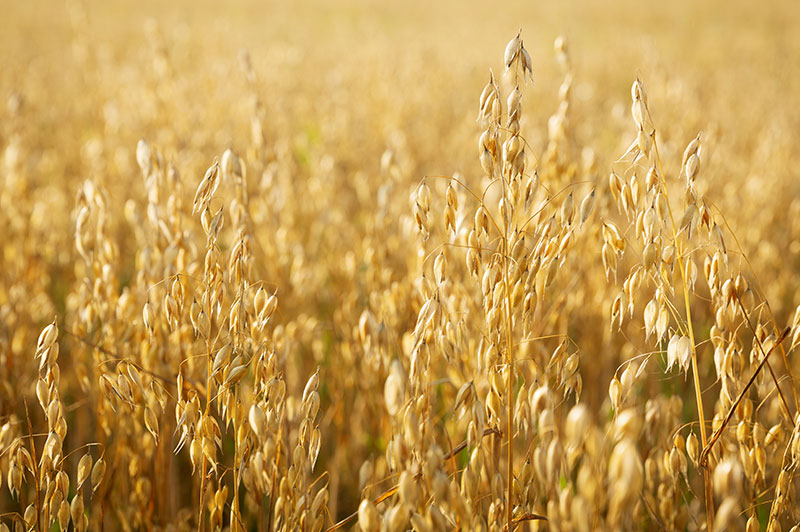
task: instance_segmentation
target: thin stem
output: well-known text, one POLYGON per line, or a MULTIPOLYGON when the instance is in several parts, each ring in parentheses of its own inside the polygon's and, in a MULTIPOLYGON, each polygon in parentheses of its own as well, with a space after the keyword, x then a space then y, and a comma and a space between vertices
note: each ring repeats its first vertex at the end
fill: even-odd
POLYGON ((708 456, 715 444, 730 421, 738 406, 764 366, 767 362, 768 358, 772 353, 783 341, 788 335, 792 328, 787 327, 776 342, 765 355, 743 389, 742 389, 737 398, 731 406, 723 422, 713 435, 707 445, 704 445, 700 458, 700 464, 707 469, 708 456))
MULTIPOLYGON (((506 329, 507 385, 508 406, 507 445, 507 479, 506 526, 508 531, 512 531, 513 517, 513 451, 514 397, 514 360, 512 330, 512 316, 511 289, 509 273, 509 263, 511 259, 509 245, 509 226, 513 218, 515 209, 508 192, 510 184, 504 177, 505 160, 499 171, 503 186, 503 198, 508 204, 508 220, 503 219, 503 263, 504 271, 503 276, 506 289, 506 329)), ((519 59, 514 64, 514 77, 515 85, 519 87, 519 59)), ((518 57, 522 52, 522 40, 517 51, 518 57)), ((509 125, 511 119, 509 114, 509 125)))
MULTIPOLYGON (((656 139, 656 130, 652 131, 651 138, 656 161, 658 165, 659 180, 664 190, 677 252, 676 256, 680 271, 686 316, 687 328, 689 333, 691 349, 692 370, 702 445, 705 449, 708 442, 707 438, 706 425, 698 365, 695 339, 692 320, 687 279, 683 262, 682 249, 678 249, 678 234, 667 192, 666 180, 663 169, 656 139)), ((706 512, 707 530, 713 529, 714 506, 710 473, 707 467, 703 467, 706 512)))
MULTIPOLYGON (((513 425, 514 403, 514 363, 511 324, 512 317, 510 288, 508 282, 508 260, 504 260, 505 270, 504 275, 506 286, 506 308, 507 312, 506 323, 507 350, 508 366, 508 380, 507 384, 508 404, 508 452, 507 461, 508 477, 507 518, 508 530, 511 530, 513 515, 512 495, 513 491, 513 425)), ((507 237, 503 242, 507 252, 507 237)))
MULTIPOLYGON (((272 481, 271 485, 269 507, 268 526, 267 531, 272 532, 273 528, 273 522, 276 498, 275 496, 277 489, 277 476, 280 460, 280 456, 282 451, 281 447, 283 435, 283 419, 281 419, 276 440, 276 451, 275 466, 273 470, 272 481)), ((284 418, 282 414, 280 418, 284 418)))
MULTIPOLYGON (((766 359, 766 354, 761 341, 757 335, 756 330, 739 297, 738 293, 734 289, 733 297, 739 305, 747 324, 754 336, 754 339, 762 355, 762 359, 766 359)), ((782 392, 776 375, 771 365, 767 361, 766 365, 769 371, 775 385, 775 388, 780 399, 780 403, 788 422, 792 424, 792 418, 787 401, 782 392)))
MULTIPOLYGON (((201 455, 202 468, 201 469, 202 474, 201 479, 198 515, 198 530, 202 532, 203 528, 203 505, 205 490, 205 481, 207 473, 207 465, 204 451, 201 455)), ((210 392, 212 380, 211 347, 211 331, 210 325, 206 337, 206 353, 207 377, 206 390, 210 392)), ((211 400, 211 393, 206 393, 206 403, 204 417, 209 415, 211 400)), ((208 312, 207 317, 211 325, 212 309, 212 304, 211 297, 207 297, 207 302, 208 312)), ((209 275, 210 272, 206 272, 206 276, 209 275)), ((209 247, 214 244, 209 243, 209 247)), ((207 277, 206 280, 211 281, 207 277)))
POLYGON ((34 470, 36 501, 36 517, 37 531, 42 532, 41 523, 42 509, 40 489, 40 479, 37 456, 33 438, 32 426, 27 402, 27 398, 24 398, 24 403, 29 434, 29 440, 32 457, 32 463, 34 470))
MULTIPOLYGON (((234 496, 231 520, 231 527, 233 532, 237 532, 239 529, 239 524, 241 521, 239 502, 239 485, 241 472, 240 467, 240 447, 238 441, 238 428, 234 422, 235 431, 234 436, 234 473, 233 477, 234 483, 234 496)), ((238 387, 234 390, 235 398, 235 404, 239 404, 238 387)))

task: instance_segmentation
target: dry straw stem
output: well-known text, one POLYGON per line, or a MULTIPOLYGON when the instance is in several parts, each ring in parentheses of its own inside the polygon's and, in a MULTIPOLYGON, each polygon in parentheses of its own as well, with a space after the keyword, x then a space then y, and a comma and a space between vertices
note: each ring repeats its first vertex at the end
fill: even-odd
MULTIPOLYGON (((695 397, 697 406, 701 438, 701 442, 704 448, 708 446, 707 432, 701 386, 699 373, 693 322, 691 314, 691 306, 689 298, 689 292, 681 250, 678 249, 677 256, 678 266, 680 271, 686 321, 690 340, 695 397)), ((709 470, 703 467, 707 530, 711 529, 713 525, 714 513, 714 504, 712 495, 711 474, 709 470)), ((667 186, 656 139, 656 130, 652 129, 650 137, 658 167, 658 174, 661 180, 661 185, 666 192, 667 186)), ((667 204, 673 235, 673 239, 677 241, 678 231, 675 225, 673 214, 668 200, 667 204)))

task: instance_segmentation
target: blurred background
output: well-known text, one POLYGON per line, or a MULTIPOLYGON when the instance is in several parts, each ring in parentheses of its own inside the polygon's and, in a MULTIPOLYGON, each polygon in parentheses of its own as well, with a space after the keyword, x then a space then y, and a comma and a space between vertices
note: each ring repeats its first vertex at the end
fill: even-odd
MULTIPOLYGON (((221 5, 210 1, 75 2, 34 0, 8 3, 0 25, 3 65, 0 80, 3 94, 24 93, 28 118, 52 133, 50 148, 72 146, 76 156, 87 137, 101 132, 76 126, 114 108, 131 152, 141 131, 156 127, 157 134, 190 138, 203 120, 222 102, 228 111, 208 147, 217 151, 249 132, 242 115, 250 106, 241 89, 245 83, 239 67, 239 52, 247 50, 258 78, 258 93, 267 109, 279 105, 284 112, 267 112, 276 127, 317 129, 327 119, 346 121, 353 146, 377 164, 378 152, 399 139, 413 144, 418 173, 448 173, 471 164, 477 98, 491 67, 498 71, 503 44, 520 29, 534 60, 535 87, 528 92, 528 110, 540 125, 554 109, 560 77, 551 47, 557 35, 566 37, 574 70, 576 116, 587 114, 601 126, 575 124, 598 153, 621 146, 620 132, 627 127, 628 88, 636 76, 645 81, 663 140, 683 144, 701 128, 714 138, 708 151, 724 153, 713 163, 730 176, 724 195, 731 202, 750 186, 747 198, 772 215, 779 184, 792 182, 791 157, 771 157, 776 150, 797 154, 798 109, 800 49, 800 10, 794 1, 676 2, 653 4, 631 1, 519 2, 487 3, 466 1, 418 2, 338 1, 269 2, 236 0, 221 5), (159 96, 165 106, 175 104, 187 119, 167 129, 153 106, 137 101, 145 87, 157 92, 154 53, 167 57, 173 86, 159 96), (103 89, 107 100, 73 98, 73 87, 103 89), (390 101, 392 110, 378 123, 370 120, 370 106, 383 106, 390 101), (336 98, 323 98, 333 90, 336 98)), ((333 140, 321 134, 319 142, 333 140)))

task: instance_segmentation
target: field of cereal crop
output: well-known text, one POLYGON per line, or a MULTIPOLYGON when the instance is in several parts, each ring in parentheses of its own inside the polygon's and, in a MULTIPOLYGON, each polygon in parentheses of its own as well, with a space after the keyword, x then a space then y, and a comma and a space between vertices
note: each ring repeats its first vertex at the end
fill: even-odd
POLYGON ((4 4, 0 36, 0 532, 68 530, 392 531, 795 530, 800 519, 800 368, 797 351, 800 340, 800 9, 794 1, 534 2, 312 0, 300 2, 31 0, 4 4))

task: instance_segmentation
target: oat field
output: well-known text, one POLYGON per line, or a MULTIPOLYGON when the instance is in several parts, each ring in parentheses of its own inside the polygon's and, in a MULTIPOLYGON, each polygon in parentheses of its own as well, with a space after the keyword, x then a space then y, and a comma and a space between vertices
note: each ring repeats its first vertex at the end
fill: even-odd
POLYGON ((91 531, 594 531, 598 530, 799 531, 800 512, 800 8, 795 1, 535 2, 313 0, 301 2, 32 0, 2 4, 0 29, 0 532, 91 531))

